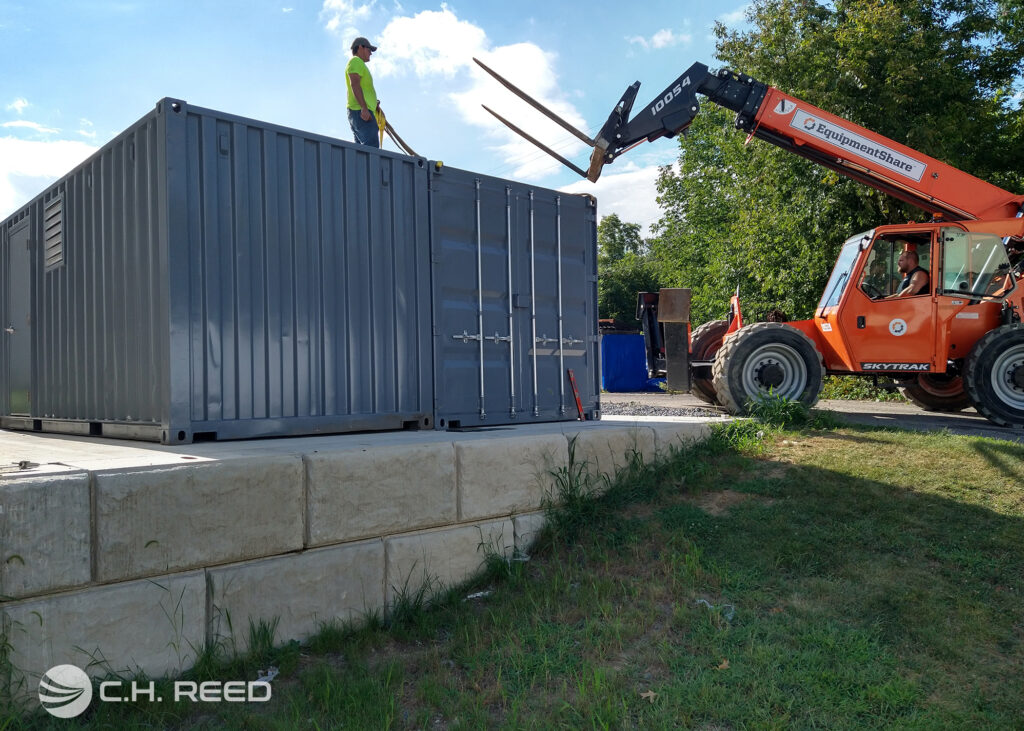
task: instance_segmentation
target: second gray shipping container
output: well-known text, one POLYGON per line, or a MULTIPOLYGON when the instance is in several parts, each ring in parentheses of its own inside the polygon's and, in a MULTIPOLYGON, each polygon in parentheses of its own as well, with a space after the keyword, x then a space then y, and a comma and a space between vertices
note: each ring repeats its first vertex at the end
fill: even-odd
POLYGON ((0 225, 0 318, 6 326, 0 342, 0 427, 152 439, 174 444, 196 440, 435 426, 435 413, 447 425, 575 418, 575 403, 567 398, 564 368, 575 368, 586 412, 598 416, 596 344, 596 221, 592 200, 478 176, 412 158, 195 107, 166 98, 153 111, 0 225), (485 343, 484 356, 452 351, 456 334, 485 343), (488 337, 513 337, 491 320, 499 310, 516 335, 498 352, 488 337))

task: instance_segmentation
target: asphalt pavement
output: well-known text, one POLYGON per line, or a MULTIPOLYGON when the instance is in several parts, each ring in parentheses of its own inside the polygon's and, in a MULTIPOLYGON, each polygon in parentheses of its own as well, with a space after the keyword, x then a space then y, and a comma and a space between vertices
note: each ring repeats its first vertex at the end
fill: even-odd
MULTIPOLYGON (((909 403, 835 400, 821 400, 815 408, 831 411, 847 422, 882 427, 930 431, 945 429, 952 433, 991 438, 1024 443, 1024 430, 997 426, 980 415, 972 408, 958 413, 926 412, 909 403)), ((602 412, 614 415, 623 405, 634 404, 670 409, 689 409, 700 408, 723 411, 719 408, 711 407, 690 394, 645 393, 601 393, 602 412)))

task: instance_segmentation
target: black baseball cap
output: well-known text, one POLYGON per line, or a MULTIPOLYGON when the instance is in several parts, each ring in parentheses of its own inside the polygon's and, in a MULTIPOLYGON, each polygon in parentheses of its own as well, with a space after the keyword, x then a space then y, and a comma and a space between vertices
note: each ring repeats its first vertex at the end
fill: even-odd
POLYGON ((372 45, 367 38, 363 37, 357 37, 352 43, 351 50, 354 51, 362 46, 368 47, 371 51, 376 52, 378 47, 372 45))

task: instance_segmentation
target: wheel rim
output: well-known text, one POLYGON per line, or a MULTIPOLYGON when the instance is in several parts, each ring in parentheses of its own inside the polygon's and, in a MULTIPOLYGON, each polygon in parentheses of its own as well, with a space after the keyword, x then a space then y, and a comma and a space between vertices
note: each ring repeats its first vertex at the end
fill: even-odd
POLYGON ((991 373, 993 390, 999 401, 1015 409, 1024 410, 1024 343, 1008 349, 997 357, 993 364, 991 373))
POLYGON ((742 383, 746 395, 766 395, 771 394, 788 398, 797 398, 801 396, 807 385, 808 376, 806 363, 799 353, 790 347, 776 343, 762 346, 754 351, 746 361, 742 374, 742 383))

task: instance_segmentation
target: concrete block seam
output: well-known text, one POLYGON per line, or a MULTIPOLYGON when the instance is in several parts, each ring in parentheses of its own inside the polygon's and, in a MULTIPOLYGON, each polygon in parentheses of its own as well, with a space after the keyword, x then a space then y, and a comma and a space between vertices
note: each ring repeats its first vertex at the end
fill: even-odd
POLYGON ((382 574, 382 583, 383 601, 382 605, 386 613, 387 610, 388 568, 391 556, 391 551, 388 540, 384 537, 381 537, 383 548, 382 553, 384 564, 382 574))
POLYGON ((308 454, 301 455, 303 484, 302 489, 303 500, 302 513, 303 529, 302 544, 304 548, 309 548, 312 542, 311 531, 311 503, 309 495, 312 481, 310 476, 311 462, 308 454))
MULTIPOLYGON (((359 576, 358 586, 361 599, 361 607, 356 606, 338 607, 328 603, 314 606, 310 617, 304 621, 320 627, 334 620, 365 622, 373 612, 382 610, 386 600, 385 585, 386 547, 382 540, 358 542, 363 546, 378 549, 374 551, 380 578, 368 584, 364 575, 359 576)), ((240 639, 244 641, 245 628, 249 623, 270 622, 281 618, 268 607, 261 609, 252 608, 234 616, 225 608, 215 605, 212 617, 214 629, 222 629, 222 618, 228 617, 227 632, 214 632, 212 642, 230 642, 233 646, 240 639)), ((219 584, 222 598, 231 592, 239 575, 232 576, 225 584, 223 576, 215 580, 211 577, 211 587, 215 592, 219 584)), ((297 634, 284 633, 277 638, 278 642, 294 639, 305 639, 319 631, 308 625, 305 629, 294 630, 297 634)), ((251 560, 238 563, 239 568, 261 564, 265 560, 251 560)), ((318 552, 330 549, 314 549, 318 552)))
POLYGON ((205 607, 204 638, 207 647, 212 647, 215 640, 214 635, 213 617, 214 613, 214 590, 212 577, 209 570, 204 567, 205 591, 205 607))
POLYGON ((89 497, 89 521, 90 539, 89 543, 90 557, 90 567, 89 572, 90 584, 96 583, 98 579, 99 565, 99 550, 98 501, 98 489, 95 471, 89 470, 88 475, 89 497))
POLYGON ((450 442, 452 450, 452 454, 454 462, 454 474, 456 493, 456 521, 461 521, 463 518, 463 486, 462 461, 459 457, 459 451, 456 442, 450 442))
POLYGON ((381 547, 380 557, 383 563, 380 574, 381 578, 379 589, 378 597, 380 601, 379 605, 382 609, 382 611, 386 610, 387 596, 387 579, 388 549, 387 542, 382 538, 380 539, 381 547))
MULTIPOLYGON (((91 581, 85 584, 45 591, 11 600, 0 604, 10 604, 49 598, 53 598, 89 589, 97 589, 107 587, 112 588, 138 581, 152 581, 156 578, 182 576, 187 574, 221 568, 252 561, 281 557, 291 555, 300 555, 310 549, 300 548, 276 553, 193 566, 184 567, 169 572, 165 570, 149 572, 109 581, 91 581)), ((357 541, 346 541, 346 543, 362 542, 368 539, 364 538, 357 541)), ((314 549, 324 548, 329 546, 318 546, 314 549)))

